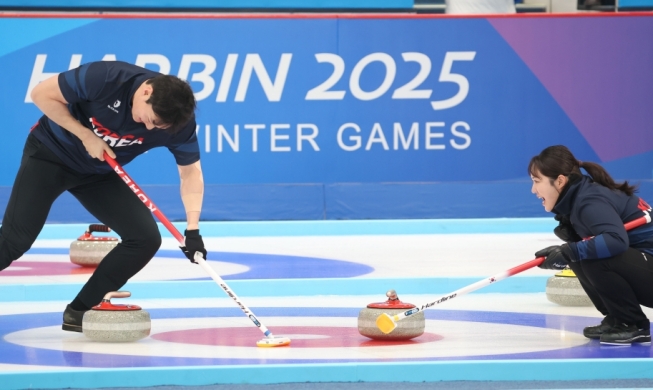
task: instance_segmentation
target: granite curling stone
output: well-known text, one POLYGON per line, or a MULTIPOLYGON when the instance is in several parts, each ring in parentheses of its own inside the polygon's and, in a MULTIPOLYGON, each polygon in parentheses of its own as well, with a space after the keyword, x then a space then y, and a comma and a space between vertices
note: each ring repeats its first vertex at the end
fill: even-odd
POLYGON ((561 272, 549 278, 546 285, 546 296, 549 301, 564 306, 592 306, 593 304, 581 285, 578 279, 572 270, 567 268, 561 272))
POLYGON ((398 322, 396 328, 388 334, 384 334, 376 325, 376 320, 379 315, 386 313, 391 316, 416 307, 414 304, 401 302, 394 290, 390 290, 385 294, 388 298, 387 302, 373 303, 370 304, 359 312, 358 321, 358 330, 360 334, 375 340, 394 341, 408 340, 424 334, 425 324, 424 312, 420 312, 404 319, 398 322))
POLYGON ((136 341, 146 337, 150 334, 151 326, 151 320, 148 312, 135 305, 115 305, 110 302, 111 298, 125 298, 131 296, 130 292, 124 291, 107 293, 101 303, 85 313, 82 322, 82 330, 84 335, 93 341, 115 343, 136 341))
POLYGON ((86 232, 70 245, 70 261, 75 264, 85 267, 96 267, 108 253, 116 247, 120 241, 114 237, 103 237, 93 236, 92 232, 111 232, 110 227, 100 224, 91 224, 86 232))

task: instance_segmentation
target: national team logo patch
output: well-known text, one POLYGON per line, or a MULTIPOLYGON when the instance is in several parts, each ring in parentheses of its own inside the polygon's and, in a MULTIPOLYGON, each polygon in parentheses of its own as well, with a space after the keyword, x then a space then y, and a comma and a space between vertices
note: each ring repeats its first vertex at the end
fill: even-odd
MULTIPOLYGON (((90 123, 91 121, 92 129, 95 134, 101 138, 106 142, 112 147, 120 147, 129 146, 137 144, 143 144, 143 138, 141 137, 137 138, 133 135, 128 134, 126 135, 120 135, 112 131, 104 126, 93 117, 89 118, 90 123)), ((108 105, 111 109, 116 110, 109 105, 108 105)))

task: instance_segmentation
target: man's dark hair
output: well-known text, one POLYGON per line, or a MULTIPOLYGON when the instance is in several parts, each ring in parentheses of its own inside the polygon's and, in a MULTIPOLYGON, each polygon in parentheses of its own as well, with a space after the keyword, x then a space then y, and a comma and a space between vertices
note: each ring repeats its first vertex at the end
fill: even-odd
POLYGON ((170 75, 161 75, 148 80, 145 82, 153 87, 152 96, 145 102, 152 105, 153 111, 162 122, 164 124, 169 126, 163 130, 174 134, 190 121, 193 117, 196 106, 196 101, 192 90, 189 84, 185 81, 170 75))

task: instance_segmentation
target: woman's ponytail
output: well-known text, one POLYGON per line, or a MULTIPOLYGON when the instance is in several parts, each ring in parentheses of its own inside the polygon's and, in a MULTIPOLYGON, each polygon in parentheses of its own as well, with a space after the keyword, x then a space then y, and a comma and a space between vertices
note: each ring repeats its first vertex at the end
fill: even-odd
POLYGON ((595 182, 611 189, 619 190, 630 196, 637 190, 637 186, 630 186, 627 180, 622 183, 616 183, 606 170, 598 164, 591 162, 580 162, 580 167, 584 169, 592 178, 595 182))

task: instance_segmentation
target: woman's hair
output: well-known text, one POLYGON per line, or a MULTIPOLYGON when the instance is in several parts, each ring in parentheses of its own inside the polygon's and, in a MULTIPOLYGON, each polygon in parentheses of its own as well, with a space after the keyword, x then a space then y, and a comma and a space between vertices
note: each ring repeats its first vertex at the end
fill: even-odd
POLYGON ((592 177, 593 181, 608 188, 621 191, 628 195, 632 195, 637 190, 637 186, 632 186, 626 181, 622 183, 616 183, 606 170, 598 164, 591 162, 586 162, 578 161, 567 147, 562 145, 556 145, 545 148, 539 155, 533 157, 530 162, 528 168, 528 173, 532 176, 538 176, 542 175, 553 181, 560 175, 567 176, 574 174, 581 175, 580 167, 582 168, 592 177))

